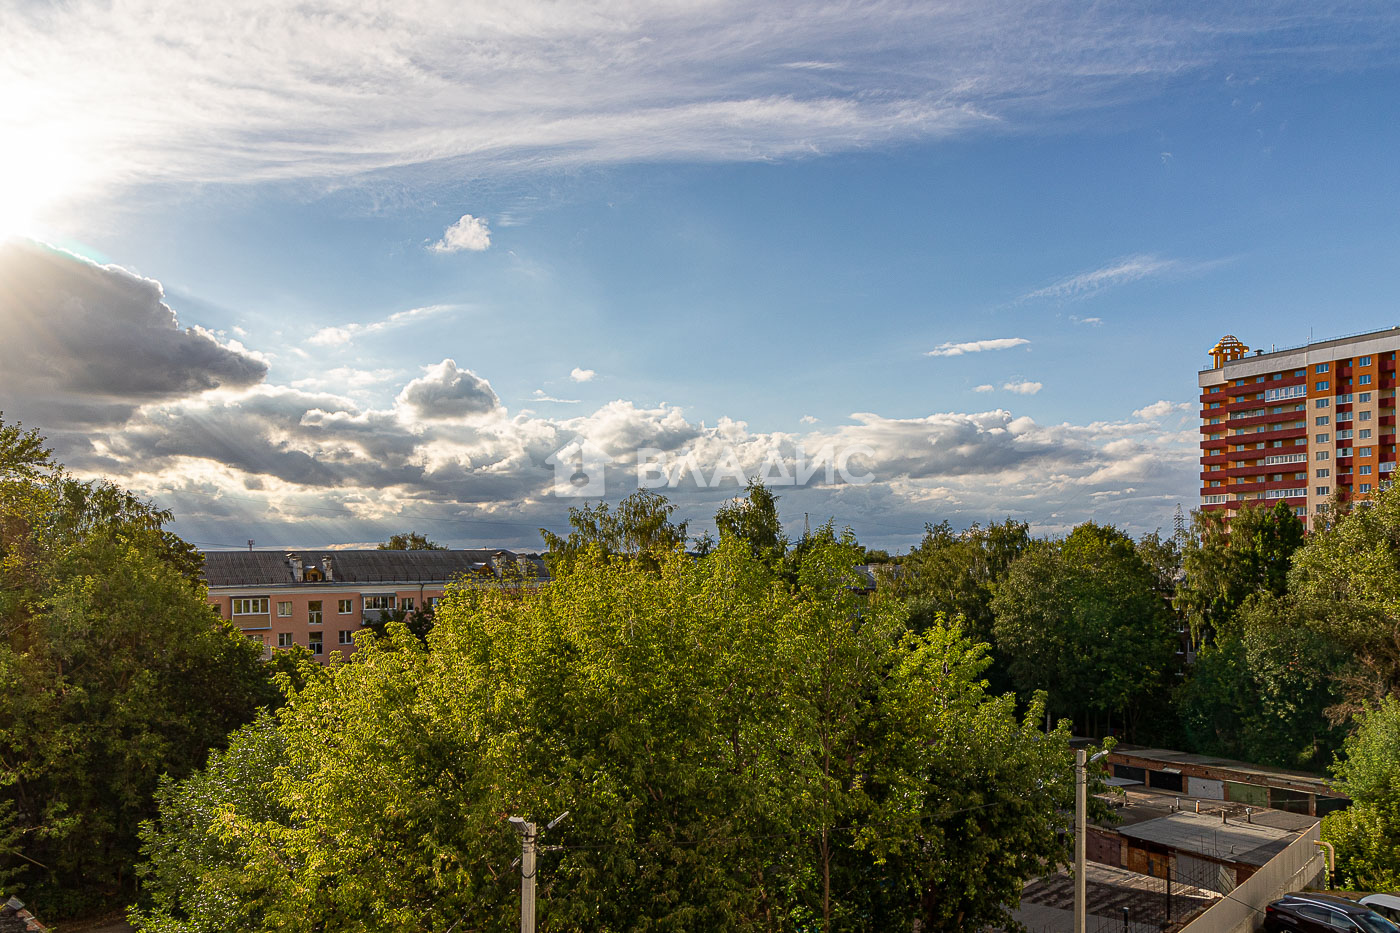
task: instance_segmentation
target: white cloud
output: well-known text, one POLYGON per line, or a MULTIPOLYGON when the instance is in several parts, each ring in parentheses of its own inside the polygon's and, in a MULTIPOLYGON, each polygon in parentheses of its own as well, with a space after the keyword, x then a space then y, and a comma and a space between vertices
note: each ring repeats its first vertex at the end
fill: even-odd
POLYGON ((818 424, 820 419, 810 415, 804 415, 799 419, 801 424, 818 424))
POLYGON ((577 404, 582 400, 576 399, 572 399, 558 398, 550 396, 542 389, 535 389, 530 401, 560 403, 567 404, 577 404))
POLYGON ((1074 315, 1070 315, 1069 319, 1072 323, 1095 326, 1101 325, 1103 323, 1101 318, 1097 317, 1079 317, 1074 315))
POLYGON ((570 377, 574 382, 583 383, 591 381, 595 378, 597 374, 595 370, 576 367, 570 372, 570 377))
POLYGON ((1073 300, 1087 297, 1108 288, 1163 274, 1178 268, 1180 264, 1177 260, 1163 258, 1146 254, 1140 254, 1117 260, 1101 268, 1071 276, 1047 286, 1028 293, 1018 300, 1023 302, 1042 299, 1063 300, 1073 300))
POLYGON ((466 214, 446 229, 441 239, 429 247, 431 251, 441 253, 453 253, 463 251, 485 251, 492 245, 487 220, 466 214))
POLYGON ((994 391, 995 386, 991 384, 981 384, 974 387, 973 392, 984 393, 994 391))
POLYGON ((342 346, 363 335, 377 333, 393 328, 405 325, 424 318, 457 310, 461 306, 453 305, 432 305, 393 313, 383 320, 366 324, 357 323, 321 328, 306 341, 313 345, 329 347, 342 346))
POLYGON ((1007 391, 1017 394, 1024 395, 1033 395, 1039 392, 1043 387, 1042 382, 1024 381, 1018 381, 1004 383, 1002 388, 1007 391))
POLYGON ((1186 403, 1173 402, 1165 400, 1161 400, 1132 412, 1133 417, 1143 419, 1159 419, 1175 413, 1183 413, 1190 410, 1190 406, 1186 403))
POLYGON ((947 342, 932 350, 926 352, 926 356, 937 357, 952 357, 981 352, 1014 348, 1020 346, 1028 345, 1030 341, 1024 338, 1016 337, 1012 338, 996 338, 957 343, 947 342))
POLYGON ((0 83, 6 90, 5 126, 29 149, 62 170, 64 190, 110 191, 120 185, 347 178, 431 163, 439 176, 455 179, 528 166, 673 159, 754 161, 1049 124, 1075 111, 1161 93, 1169 80, 1234 68, 1266 73, 1288 53, 1289 67, 1323 64, 1360 70, 1395 58, 1393 48, 1370 38, 1394 29, 1398 12, 1385 0, 1360 0, 1344 9, 1297 0, 1278 0, 1264 8, 1152 10, 1054 0, 1029 5, 971 0, 918 4, 871 0, 855 18, 844 5, 781 0, 760 4, 636 4, 618 0, 562 5, 541 0, 461 4, 438 0, 409 4, 344 2, 329 16, 321 6, 266 0, 225 0, 219 4, 75 0, 60 7, 22 6, 4 21, 0 83), (257 29, 229 29, 228 23, 257 23, 257 29))
POLYGON ((425 375, 408 383, 396 398, 396 405, 416 419, 453 419, 486 414, 496 411, 501 405, 488 381, 469 370, 459 369, 453 359, 445 359, 438 364, 425 368, 425 375))

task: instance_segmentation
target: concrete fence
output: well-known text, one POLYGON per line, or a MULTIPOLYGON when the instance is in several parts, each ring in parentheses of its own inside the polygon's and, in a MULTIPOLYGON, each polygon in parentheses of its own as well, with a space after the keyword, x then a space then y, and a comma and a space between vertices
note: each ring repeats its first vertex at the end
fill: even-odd
POLYGON ((1313 883, 1321 876, 1325 860, 1321 850, 1315 844, 1320 837, 1320 824, 1313 826, 1244 882, 1182 929, 1181 933, 1250 933, 1262 927, 1265 906, 1285 893, 1301 889, 1313 883))

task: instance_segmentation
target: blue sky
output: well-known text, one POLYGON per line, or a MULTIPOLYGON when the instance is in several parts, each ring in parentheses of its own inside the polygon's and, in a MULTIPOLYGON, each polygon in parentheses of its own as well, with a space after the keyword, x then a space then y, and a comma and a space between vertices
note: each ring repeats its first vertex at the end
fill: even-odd
MULTIPOLYGON (((1400 323, 1400 186, 1394 164, 1400 125, 1400 15, 1387 3, 1279 3, 1222 13, 1214 5, 948 4, 765 5, 492 4, 299 6, 236 2, 212 12, 161 3, 22 7, 1 29, 20 54, 0 64, 0 114, 20 142, 0 164, 0 278, 0 334, 12 354, 0 375, 0 411, 43 430, 69 465, 140 489, 176 511, 177 530, 204 544, 318 545, 372 541, 412 526, 453 544, 532 544, 578 500, 556 494, 548 454, 581 436, 609 456, 608 499, 633 490, 638 447, 713 469, 730 451, 743 472, 826 445, 854 449, 871 482, 780 488, 790 529, 831 516, 875 546, 906 547, 926 522, 1023 518, 1049 534, 1089 518, 1150 532, 1196 502, 1195 371, 1224 332, 1263 348, 1400 323)), ((684 482, 669 492, 699 530, 736 485, 684 482)))

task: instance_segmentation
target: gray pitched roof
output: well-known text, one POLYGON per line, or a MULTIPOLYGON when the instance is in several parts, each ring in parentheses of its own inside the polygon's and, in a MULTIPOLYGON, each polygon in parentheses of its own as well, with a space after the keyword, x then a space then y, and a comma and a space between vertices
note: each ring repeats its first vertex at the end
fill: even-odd
POLYGON ((205 551, 204 576, 210 587, 299 585, 293 569, 292 557, 300 560, 305 568, 320 567, 329 560, 333 579, 325 584, 330 588, 339 584, 442 583, 465 574, 489 573, 495 577, 510 572, 514 565, 538 580, 548 580, 548 573, 539 557, 501 549, 435 550, 373 550, 228 551, 205 551))

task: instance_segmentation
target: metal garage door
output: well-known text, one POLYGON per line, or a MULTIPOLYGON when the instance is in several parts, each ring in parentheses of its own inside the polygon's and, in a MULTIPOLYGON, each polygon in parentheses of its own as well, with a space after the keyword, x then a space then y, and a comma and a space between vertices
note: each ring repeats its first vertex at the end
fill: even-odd
POLYGON ((1202 778, 1187 776, 1187 792, 1189 796, 1208 799, 1225 800, 1224 782, 1219 780, 1210 780, 1202 778))

